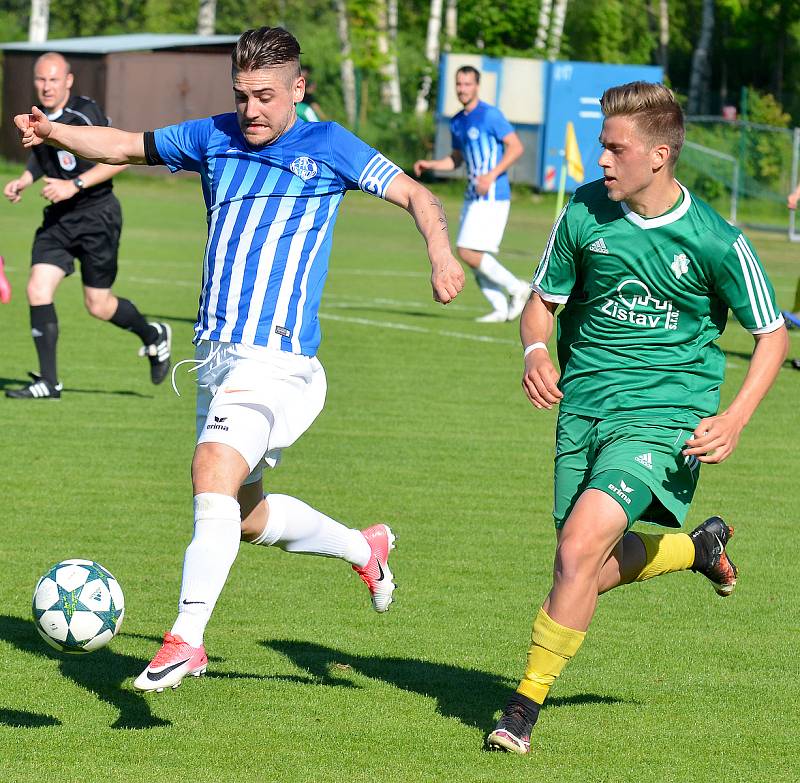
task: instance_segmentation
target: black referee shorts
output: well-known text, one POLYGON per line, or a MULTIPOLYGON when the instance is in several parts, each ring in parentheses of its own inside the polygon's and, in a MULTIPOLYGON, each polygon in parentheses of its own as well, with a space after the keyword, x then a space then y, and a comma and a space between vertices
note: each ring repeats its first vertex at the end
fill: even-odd
POLYGON ((111 195, 95 204, 89 203, 79 209, 63 210, 54 205, 44 209, 44 221, 35 234, 32 250, 32 264, 45 263, 57 266, 68 276, 74 273, 76 257, 81 263, 81 276, 83 285, 96 288, 111 288, 117 275, 118 251, 122 225, 122 215, 119 201, 111 195))

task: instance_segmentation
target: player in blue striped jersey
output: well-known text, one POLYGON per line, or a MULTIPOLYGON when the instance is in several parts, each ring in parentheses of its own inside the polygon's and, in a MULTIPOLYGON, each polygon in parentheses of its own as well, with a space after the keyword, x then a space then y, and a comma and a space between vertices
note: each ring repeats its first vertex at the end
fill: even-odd
POLYGON ((336 123, 299 123, 295 108, 305 93, 297 40, 281 27, 245 31, 232 53, 235 112, 183 123, 143 134, 103 128, 73 128, 50 122, 39 110, 14 118, 26 147, 47 141, 94 161, 165 164, 171 169, 199 172, 207 209, 208 233, 195 338, 198 376, 198 443, 192 465, 195 531, 185 556, 178 618, 152 662, 133 683, 145 691, 176 687, 187 674, 203 674, 207 664, 202 635, 238 551, 240 539, 289 551, 338 557, 350 562, 368 587, 376 611, 388 610, 395 584, 387 560, 395 538, 387 525, 374 525, 363 531, 350 529, 290 496, 263 493, 262 470, 278 464, 282 449, 294 443, 322 410, 326 390, 325 373, 315 355, 321 338, 318 315, 337 212, 346 191, 359 189, 407 209, 427 243, 434 300, 447 304, 463 288, 463 272, 450 250, 446 219, 438 200, 390 161, 336 123))
POLYGON ((523 154, 524 149, 517 133, 499 109, 479 100, 480 71, 471 66, 462 66, 456 73, 456 94, 463 107, 450 121, 452 153, 441 160, 417 160, 413 169, 418 177, 426 170, 451 171, 465 162, 468 176, 457 244, 458 255, 472 269, 480 289, 494 309, 476 320, 487 323, 514 320, 519 316, 530 293, 529 284, 519 279, 500 263, 495 256, 499 248, 508 218, 511 194, 507 171, 523 154))

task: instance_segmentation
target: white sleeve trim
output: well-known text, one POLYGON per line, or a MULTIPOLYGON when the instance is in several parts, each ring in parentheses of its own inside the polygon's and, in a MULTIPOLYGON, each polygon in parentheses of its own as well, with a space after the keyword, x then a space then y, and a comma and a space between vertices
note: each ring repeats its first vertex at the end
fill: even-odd
POLYGON ((365 166, 358 181, 358 185, 361 190, 384 199, 386 191, 395 177, 401 173, 401 169, 380 153, 376 153, 365 166))
POLYGON ((761 334, 767 334, 775 331, 784 325, 785 321, 782 315, 774 321, 764 327, 753 330, 748 330, 752 335, 761 334))
POLYGON ((539 295, 544 300, 550 302, 561 304, 565 304, 569 300, 569 295, 562 295, 552 294, 544 291, 541 287, 534 283, 531 283, 531 290, 539 295))

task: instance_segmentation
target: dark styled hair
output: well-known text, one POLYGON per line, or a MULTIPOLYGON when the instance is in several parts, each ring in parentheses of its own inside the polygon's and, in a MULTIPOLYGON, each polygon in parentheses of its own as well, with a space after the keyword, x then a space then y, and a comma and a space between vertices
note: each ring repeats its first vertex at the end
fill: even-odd
POLYGON ((480 84, 480 71, 473 67, 474 66, 466 65, 457 69, 456 75, 463 73, 464 74, 470 74, 475 77, 476 83, 480 84))
POLYGON ((297 75, 300 76, 300 45, 294 36, 284 28, 278 27, 261 27, 245 31, 239 38, 231 56, 233 71, 249 71, 279 67, 293 63, 297 66, 297 75))
POLYGON ((661 144, 667 144, 670 148, 669 166, 673 168, 677 162, 685 137, 683 113, 672 91, 662 84, 636 81, 607 89, 601 98, 601 107, 605 117, 622 116, 631 117, 644 140, 651 147, 661 144))

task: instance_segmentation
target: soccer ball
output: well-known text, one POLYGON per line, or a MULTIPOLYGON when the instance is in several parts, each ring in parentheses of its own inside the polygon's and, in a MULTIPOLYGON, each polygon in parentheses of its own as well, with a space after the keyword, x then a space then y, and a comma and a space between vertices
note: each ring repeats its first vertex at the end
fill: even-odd
POLYGON ((38 581, 33 596, 32 609, 34 621, 38 632, 49 645, 63 653, 80 654, 92 652, 106 645, 120 629, 124 613, 124 598, 120 585, 108 570, 96 562, 80 559, 69 559, 56 564, 38 581))

